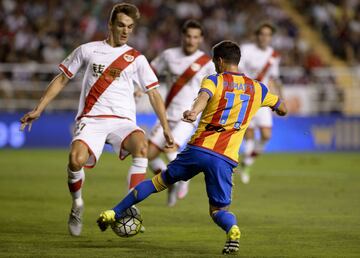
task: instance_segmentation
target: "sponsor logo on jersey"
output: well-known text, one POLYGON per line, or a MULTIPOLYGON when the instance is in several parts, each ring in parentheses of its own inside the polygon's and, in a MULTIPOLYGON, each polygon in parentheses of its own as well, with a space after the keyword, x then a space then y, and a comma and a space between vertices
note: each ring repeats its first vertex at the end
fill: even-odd
POLYGON ((102 54, 102 55, 111 54, 111 53, 99 51, 98 50, 94 50, 93 53, 102 54))
POLYGON ((105 66, 106 65, 99 64, 95 64, 95 62, 92 66, 93 70, 93 75, 94 77, 98 77, 104 72, 105 66))
POLYGON ((115 68, 110 67, 109 70, 109 74, 114 80, 119 77, 120 77, 121 71, 121 69, 115 68))
POLYGON ((134 60, 134 56, 127 54, 125 54, 124 57, 125 61, 130 62, 132 62, 134 60))

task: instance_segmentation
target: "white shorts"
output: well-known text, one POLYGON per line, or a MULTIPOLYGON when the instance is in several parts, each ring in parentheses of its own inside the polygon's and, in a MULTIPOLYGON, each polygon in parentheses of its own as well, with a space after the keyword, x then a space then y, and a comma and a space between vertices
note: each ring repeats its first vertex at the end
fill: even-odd
MULTIPOLYGON (((179 147, 183 146, 189 139, 194 131, 195 127, 196 126, 192 123, 188 123, 181 120, 179 121, 169 121, 169 125, 173 136, 175 144, 179 147)), ((163 150, 166 144, 166 141, 163 134, 163 129, 160 124, 158 120, 156 124, 152 129, 149 138, 150 142, 152 143, 161 150, 163 150)))
POLYGON ((250 128, 255 129, 253 128, 258 128, 267 127, 271 128, 273 124, 272 111, 269 107, 261 107, 257 112, 250 122, 249 127, 250 128))
POLYGON ((144 133, 145 132, 132 121, 127 119, 111 118, 92 118, 82 117, 76 124, 74 130, 74 134, 72 142, 77 141, 77 140, 81 141, 88 147, 90 154, 89 158, 86 163, 84 167, 90 168, 94 167, 99 159, 102 153, 105 143, 112 145, 113 150, 116 152, 120 159, 125 159, 129 153, 121 147, 126 138, 136 131, 140 131, 144 133))

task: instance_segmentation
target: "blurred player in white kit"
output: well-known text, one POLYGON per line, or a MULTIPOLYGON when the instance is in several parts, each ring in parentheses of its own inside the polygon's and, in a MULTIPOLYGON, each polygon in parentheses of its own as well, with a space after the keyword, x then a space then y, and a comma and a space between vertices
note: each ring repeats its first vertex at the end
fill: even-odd
MULTIPOLYGON (((209 56, 199 49, 203 39, 203 28, 201 24, 194 20, 187 20, 182 27, 182 42, 181 46, 164 50, 151 63, 151 65, 157 75, 167 75, 168 94, 166 100, 166 108, 168 120, 174 139, 174 147, 170 149, 164 148, 166 143, 163 134, 163 130, 158 121, 152 130, 149 138, 148 157, 150 166, 156 174, 166 169, 166 164, 159 156, 160 152, 164 152, 169 162, 173 161, 177 156, 179 148, 185 144, 195 129, 196 123, 187 123, 181 120, 184 111, 190 108, 193 101, 197 96, 203 78, 208 75, 216 73, 215 68, 209 56)), ((188 182, 180 181, 176 185, 169 189, 168 206, 174 206, 177 200, 184 198, 188 191, 188 182)))
POLYGON ((39 118, 44 109, 81 69, 84 73, 78 111, 76 118, 77 122, 70 150, 68 168, 68 185, 73 200, 67 228, 72 236, 80 236, 82 229, 82 217, 84 206, 81 190, 85 180, 84 167, 93 168, 100 157, 105 143, 111 144, 120 159, 124 159, 128 154, 132 154, 132 164, 128 172, 128 186, 130 190, 144 179, 148 164, 147 153, 147 141, 143 130, 136 125, 136 113, 134 95, 134 84, 139 85, 142 91, 146 92, 163 128, 163 136, 167 144, 172 145, 173 140, 166 116, 164 102, 156 89, 159 85, 157 78, 145 57, 139 52, 126 44, 134 28, 136 22, 140 17, 137 7, 131 4, 121 3, 113 7, 108 24, 109 35, 106 40, 87 43, 79 46, 59 65, 61 73, 55 77, 46 90, 36 107, 21 118, 22 124, 21 128, 30 127, 33 121, 39 118))
MULTIPOLYGON (((255 34, 256 38, 255 43, 248 43, 241 46, 242 57, 239 66, 239 70, 249 77, 257 80, 269 86, 271 91, 281 96, 279 74, 280 55, 270 46, 275 29, 271 23, 263 23, 256 29, 255 34)), ((273 121, 272 116, 272 110, 267 107, 261 107, 252 120, 245 134, 244 155, 243 159, 239 166, 239 167, 234 170, 240 172, 242 182, 246 184, 250 182, 250 168, 253 164, 257 156, 263 152, 267 142, 271 139, 273 121), (255 130, 260 129, 260 139, 255 139, 255 130)))

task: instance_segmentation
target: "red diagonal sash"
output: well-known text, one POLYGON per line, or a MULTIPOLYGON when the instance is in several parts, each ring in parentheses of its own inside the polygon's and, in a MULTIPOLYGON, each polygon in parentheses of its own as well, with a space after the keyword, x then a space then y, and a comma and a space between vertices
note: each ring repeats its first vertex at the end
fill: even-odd
POLYGON ((82 113, 80 117, 85 115, 90 112, 92 108, 98 100, 99 98, 104 92, 119 75, 120 77, 120 73, 138 57, 141 53, 134 49, 130 49, 121 55, 107 67, 105 71, 101 75, 91 88, 85 100, 85 105, 82 113))
POLYGON ((168 95, 167 96, 165 104, 167 108, 168 107, 172 100, 177 94, 185 85, 186 83, 190 81, 193 77, 207 62, 211 60, 211 58, 205 54, 201 56, 185 70, 183 74, 179 76, 179 77, 176 81, 172 86, 168 95), (195 65, 196 69, 194 70, 193 68, 195 65))
POLYGON ((273 62, 273 59, 279 56, 279 55, 274 49, 271 55, 266 63, 258 75, 257 74, 256 80, 261 81, 262 81, 264 77, 268 71, 271 66, 273 62))

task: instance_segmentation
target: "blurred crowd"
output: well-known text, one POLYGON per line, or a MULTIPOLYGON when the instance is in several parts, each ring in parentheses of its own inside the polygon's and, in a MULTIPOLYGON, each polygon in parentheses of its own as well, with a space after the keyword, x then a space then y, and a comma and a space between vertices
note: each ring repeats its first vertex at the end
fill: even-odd
MULTIPOLYGON (((0 99, 8 99, 9 106, 14 98, 23 98, 25 103, 28 98, 36 99, 40 97, 42 90, 58 70, 54 68, 52 73, 44 70, 48 67, 55 67, 74 49, 79 45, 90 41, 103 40, 107 37, 107 27, 109 14, 113 5, 122 1, 100 0, 74 0, 70 1, 56 0, 34 0, 30 1, 16 0, 0 0, 0 99), (10 72, 1 71, 1 66, 3 64, 22 64, 22 66, 15 65, 10 72), (22 91, 31 82, 32 93, 22 91), (52 64, 46 65, 41 68, 34 69, 34 64, 52 64)), ((192 18, 201 21, 205 29, 205 38, 202 49, 209 53, 212 45, 224 39, 231 39, 241 44, 254 39, 254 31, 261 22, 271 22, 277 29, 273 39, 273 46, 281 55, 281 67, 297 67, 287 74, 292 75, 282 79, 284 84, 290 85, 294 84, 310 85, 310 83, 321 83, 313 76, 312 69, 326 66, 314 49, 310 47, 306 40, 299 36, 298 29, 290 17, 281 9, 278 0, 137 0, 126 1, 137 5, 141 13, 141 18, 128 44, 139 50, 150 60, 166 48, 180 45, 180 29, 185 20, 192 18), (297 74, 296 69, 303 71, 297 74)), ((359 11, 345 12, 340 12, 342 6, 334 1, 297 1, 293 0, 293 4, 309 15, 309 19, 324 34, 324 38, 334 47, 334 52, 340 56, 359 62, 359 11), (347 40, 337 41, 339 34, 347 40), (333 25, 340 30, 334 31, 333 25)), ((335 85, 333 75, 324 77, 335 85)))
MULTIPOLYGON (((274 39, 274 45, 283 55, 282 65, 288 66, 306 64, 307 62, 308 50, 299 39, 297 29, 289 17, 277 6, 276 1, 264 0, 184 0, 180 1, 172 0, 134 0, 129 2, 136 4, 140 9, 142 17, 131 40, 130 44, 144 53, 150 60, 163 49, 178 45, 180 36, 179 29, 182 23, 187 19, 192 18, 200 20, 203 24, 206 30, 204 48, 208 52, 211 45, 223 39, 232 39, 240 43, 251 40, 255 27, 262 21, 270 21, 276 25, 277 33, 274 39)), ((90 41, 104 39, 107 35, 107 21, 111 8, 116 1, 96 0, 74 0, 70 1, 54 0, 50 1, 40 0, 27 1, 15 0, 1 0, 0 17, 0 63, 22 63, 31 60, 43 63, 58 63, 71 51, 80 44, 90 41)))
POLYGON ((319 31, 324 39, 332 49, 335 54, 349 63, 355 65, 360 64, 360 1, 356 0, 294 0, 293 2, 301 13, 306 15, 309 23, 319 31))

